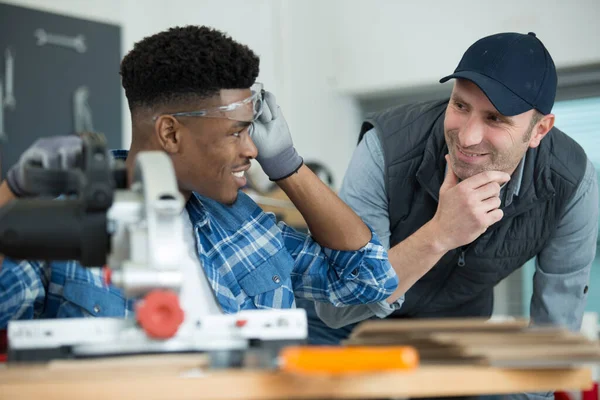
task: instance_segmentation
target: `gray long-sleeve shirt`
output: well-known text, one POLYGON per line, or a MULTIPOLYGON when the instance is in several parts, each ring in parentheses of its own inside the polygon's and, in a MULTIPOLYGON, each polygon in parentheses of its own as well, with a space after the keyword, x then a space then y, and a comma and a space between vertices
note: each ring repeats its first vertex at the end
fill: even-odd
MULTIPOLYGON (((572 330, 579 330, 586 302, 591 265, 595 257, 598 228, 598 185, 594 167, 588 159, 585 174, 573 198, 568 204, 555 232, 544 249, 537 255, 530 311, 531 319, 537 323, 551 323, 563 325, 572 330)), ((388 205, 385 187, 384 158, 380 142, 376 130, 372 129, 365 136, 354 153, 341 188, 340 197, 368 224, 374 229, 384 246, 389 249, 390 234, 388 205)), ((333 328, 339 328, 375 316, 383 318, 402 306, 403 298, 390 305, 385 301, 374 304, 337 308, 324 303, 315 303, 317 314, 328 325, 333 328)), ((522 168, 517 168, 509 184, 503 189, 504 205, 509 204, 513 197, 518 195, 521 184, 522 168)))

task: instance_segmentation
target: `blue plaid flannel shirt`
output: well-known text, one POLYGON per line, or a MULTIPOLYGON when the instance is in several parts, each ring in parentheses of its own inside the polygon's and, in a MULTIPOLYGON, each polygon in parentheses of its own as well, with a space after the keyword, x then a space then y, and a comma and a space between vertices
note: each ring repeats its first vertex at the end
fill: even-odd
MULTIPOLYGON (((323 248, 308 235, 299 232, 281 222, 277 224, 273 214, 263 212, 246 194, 241 191, 235 204, 230 207, 194 193, 186 204, 196 244, 196 252, 219 302, 226 313, 233 313, 244 309, 295 308, 295 297, 330 303, 338 306, 377 302, 386 298, 397 288, 398 278, 387 259, 387 253, 374 233, 370 242, 357 251, 340 251, 323 248)), ((89 316, 124 317, 130 316, 135 302, 131 299, 125 299, 119 289, 104 284, 98 269, 83 268, 76 262, 49 262, 6 259, 0 270, 0 329, 5 327, 10 319, 85 317, 89 316)), ((115 158, 126 158, 127 151, 114 151, 115 158)))

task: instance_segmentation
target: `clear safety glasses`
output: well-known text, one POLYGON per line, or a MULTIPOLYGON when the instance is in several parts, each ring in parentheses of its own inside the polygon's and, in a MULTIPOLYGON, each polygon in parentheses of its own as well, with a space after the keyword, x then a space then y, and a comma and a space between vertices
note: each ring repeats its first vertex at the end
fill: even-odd
MULTIPOLYGON (((194 111, 179 112, 166 114, 176 117, 200 117, 221 118, 233 120, 237 121, 250 122, 254 121, 262 113, 263 91, 263 84, 257 82, 250 88, 251 92, 251 96, 240 101, 217 107, 194 111)), ((156 120, 159 116, 155 116, 152 120, 156 120)))

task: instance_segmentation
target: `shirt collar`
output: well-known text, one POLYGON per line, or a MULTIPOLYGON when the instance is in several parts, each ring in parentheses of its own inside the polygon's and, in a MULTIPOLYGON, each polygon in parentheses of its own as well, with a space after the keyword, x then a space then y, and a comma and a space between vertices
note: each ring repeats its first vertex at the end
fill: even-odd
POLYGON ((504 206, 509 206, 512 202, 515 196, 518 196, 521 188, 524 171, 525 160, 526 158, 526 152, 517 167, 513 173, 509 182, 502 186, 506 188, 504 206))

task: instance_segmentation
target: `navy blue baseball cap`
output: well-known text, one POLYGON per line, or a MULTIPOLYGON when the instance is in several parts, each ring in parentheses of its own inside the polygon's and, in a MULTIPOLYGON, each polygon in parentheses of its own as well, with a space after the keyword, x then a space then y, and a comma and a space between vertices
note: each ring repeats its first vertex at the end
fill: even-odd
POLYGON ((467 49, 453 74, 443 78, 439 81, 443 83, 453 78, 462 78, 473 82, 483 91, 490 101, 500 113, 506 116, 513 116, 534 109, 545 115, 551 112, 555 99, 557 83, 557 76, 553 60, 542 42, 536 37, 535 33, 531 32, 527 34, 511 33, 501 33, 485 37, 477 41, 467 49))

